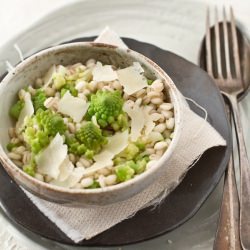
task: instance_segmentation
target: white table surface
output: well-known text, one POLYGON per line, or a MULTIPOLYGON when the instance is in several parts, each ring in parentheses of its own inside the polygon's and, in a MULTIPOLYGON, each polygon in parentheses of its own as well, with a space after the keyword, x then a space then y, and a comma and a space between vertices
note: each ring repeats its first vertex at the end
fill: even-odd
MULTIPOLYGON (((4 45, 7 41, 15 35, 31 25, 49 12, 50 12, 59 7, 75 1, 73 0, 6 0, 2 0, 0 6, 0 47, 4 45)), ((0 211, 0 250, 27 250, 54 249, 71 249, 68 247, 55 245, 54 243, 43 240, 38 237, 29 235, 27 236, 13 226, 0 211)), ((242 26, 244 31, 249 35, 250 33, 250 21, 249 17, 250 9, 250 0, 244 0, 233 1, 225 0, 210 0, 209 3, 213 2, 220 6, 224 3, 233 5, 237 18, 242 26)), ((144 243, 136 246, 132 246, 126 249, 168 249, 186 249, 177 245, 176 243, 175 248, 171 248, 172 241, 177 241, 179 240, 171 237, 171 233, 167 238, 163 236, 155 240, 144 243)), ((199 237, 203 237, 209 240, 202 244, 197 244, 193 249, 211 249, 214 234, 216 227, 216 223, 213 224, 210 231, 204 231, 204 234, 199 235, 199 237)), ((212 195, 209 199, 203 206, 194 218, 193 217, 189 223, 199 221, 205 211, 211 210, 211 216, 216 217, 218 216, 218 212, 213 212, 214 208, 210 207, 211 201, 214 199, 218 199, 218 196, 212 195)), ((195 242, 203 242, 194 235, 193 235, 191 240, 195 242)), ((181 227, 184 234, 189 225, 188 223, 187 223, 181 227)), ((245 107, 242 111, 245 113, 245 122, 248 117, 248 111, 245 107)), ((250 135, 245 125, 246 137, 250 138, 250 135)), ((186 59, 195 61, 193 55, 186 59)), ((221 185, 216 189, 221 191, 221 185)), ((215 222, 217 218, 212 218, 215 222)), ((207 0, 198 0, 201 1, 209 1, 207 0)), ((202 226, 200 230, 204 230, 202 226)))

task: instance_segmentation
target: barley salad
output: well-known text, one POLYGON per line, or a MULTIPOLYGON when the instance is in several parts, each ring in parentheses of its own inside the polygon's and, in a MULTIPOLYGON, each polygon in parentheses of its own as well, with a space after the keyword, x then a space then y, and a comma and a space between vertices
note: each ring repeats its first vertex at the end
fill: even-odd
POLYGON ((89 189, 115 185, 129 180, 153 167, 169 146, 174 135, 174 108, 168 95, 165 91, 163 82, 159 79, 147 79, 143 68, 137 61, 128 67, 120 69, 112 65, 104 65, 100 62, 90 58, 85 64, 80 63, 66 66, 53 64, 45 75, 18 92, 18 101, 14 103, 9 112, 15 124, 9 131, 10 141, 7 145, 8 154, 14 163, 28 174, 41 181, 68 188, 89 189))

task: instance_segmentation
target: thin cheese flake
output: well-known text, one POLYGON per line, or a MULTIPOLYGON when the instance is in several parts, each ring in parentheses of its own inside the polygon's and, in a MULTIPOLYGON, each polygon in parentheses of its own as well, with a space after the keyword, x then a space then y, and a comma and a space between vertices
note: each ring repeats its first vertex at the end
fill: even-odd
POLYGON ((138 67, 139 62, 138 64, 134 64, 131 66, 117 71, 118 79, 123 87, 124 87, 124 92, 129 95, 131 95, 147 86, 147 81, 141 71, 144 70, 138 67))
POLYGON ((68 155, 65 160, 62 163, 59 168, 60 169, 60 173, 58 177, 58 180, 61 181, 65 181, 71 174, 74 168, 74 166, 72 162, 70 161, 68 155))
POLYGON ((122 151, 127 147, 128 143, 128 130, 126 130, 122 132, 117 132, 116 134, 111 137, 108 138, 108 142, 107 145, 104 146, 104 150, 106 150, 113 153, 115 155, 119 154, 122 151))
POLYGON ((155 126, 154 118, 149 114, 149 109, 146 107, 148 106, 146 106, 143 111, 144 112, 145 124, 145 128, 144 132, 147 137, 153 130, 155 126))
POLYGON ((81 179, 83 177, 84 173, 84 168, 80 167, 75 167, 71 173, 68 178, 67 178, 63 181, 56 180, 52 180, 50 183, 61 187, 70 188, 74 187, 81 179))
POLYGON ((104 65, 104 66, 99 62, 97 62, 92 72, 93 76, 93 80, 99 82, 104 81, 102 82, 112 81, 118 79, 118 77, 116 71, 114 71, 111 65, 104 65))
POLYGON ((55 179, 59 178, 60 171, 60 167, 62 163, 65 159, 67 155, 67 145, 63 144, 64 142, 63 138, 58 132, 56 136, 55 136, 47 147, 35 157, 35 160, 37 164, 37 169, 39 173, 48 175, 49 176, 55 179))
POLYGON ((134 105, 134 107, 132 108, 127 104, 125 103, 123 107, 123 109, 128 115, 131 119, 131 128, 130 137, 131 141, 135 142, 141 135, 141 132, 144 127, 145 123, 145 120, 143 108, 139 107, 138 105, 134 105))
POLYGON ((46 88, 47 87, 52 83, 53 77, 56 72, 56 66, 54 65, 52 65, 46 74, 43 79, 44 83, 43 88, 46 88))
POLYGON ((126 131, 118 133, 111 137, 109 137, 107 145, 105 145, 102 151, 98 154, 94 156, 95 163, 92 166, 85 170, 84 175, 88 175, 94 173, 99 170, 109 166, 113 166, 113 161, 111 160, 115 157, 114 156, 118 154, 126 148, 128 144, 128 130, 126 130, 126 131))
POLYGON ((33 104, 32 102, 30 93, 26 92, 24 96, 24 106, 20 113, 16 126, 17 130, 23 129, 22 128, 23 126, 26 118, 31 117, 34 113, 34 109, 33 104))
POLYGON ((70 116, 75 122, 80 122, 86 113, 88 109, 89 105, 84 99, 77 97, 72 96, 68 90, 60 100, 58 104, 58 111, 62 113, 63 114, 70 116))
POLYGON ((102 152, 94 156, 94 160, 96 161, 92 166, 88 168, 84 171, 84 175, 87 175, 92 174, 99 170, 109 166, 112 166, 113 164, 112 158, 114 157, 114 154, 106 150, 103 150, 102 152))

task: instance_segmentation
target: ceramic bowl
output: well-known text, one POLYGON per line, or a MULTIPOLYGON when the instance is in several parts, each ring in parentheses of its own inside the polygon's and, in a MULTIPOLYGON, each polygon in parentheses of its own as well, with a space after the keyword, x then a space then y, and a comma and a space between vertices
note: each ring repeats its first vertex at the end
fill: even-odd
POLYGON ((3 166, 8 173, 18 184, 37 196, 58 203, 67 205, 84 207, 94 205, 106 205, 125 200, 133 196, 142 191, 159 178, 166 169, 165 164, 170 158, 178 142, 181 118, 181 104, 182 100, 176 87, 167 74, 156 64, 146 57, 136 52, 129 49, 123 49, 110 45, 98 43, 85 43, 81 42, 57 46, 42 51, 33 55, 19 64, 16 68, 5 77, 0 85, 0 117, 1 121, 0 140, 0 160, 3 166), (107 64, 112 64, 122 68, 132 65, 133 62, 138 61, 144 67, 146 76, 151 79, 158 78, 162 79, 165 85, 166 94, 168 94, 174 106, 175 120, 175 135, 168 149, 154 167, 151 168, 135 178, 123 183, 103 188, 95 189, 71 189, 55 186, 38 180, 28 175, 13 163, 8 156, 6 146, 9 140, 8 128, 15 126, 10 118, 8 113, 9 109, 16 100, 16 95, 20 89, 34 82, 36 78, 42 77, 53 64, 69 65, 79 62, 85 63, 89 58, 93 58, 107 64))

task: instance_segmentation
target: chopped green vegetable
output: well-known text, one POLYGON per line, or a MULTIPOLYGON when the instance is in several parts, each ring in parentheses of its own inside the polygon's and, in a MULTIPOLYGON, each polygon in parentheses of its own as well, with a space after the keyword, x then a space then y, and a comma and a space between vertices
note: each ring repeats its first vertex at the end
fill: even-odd
POLYGON ((36 154, 43 148, 49 144, 51 138, 52 138, 58 133, 63 134, 66 130, 66 126, 62 118, 59 114, 55 113, 54 113, 50 110, 45 111, 41 109, 39 109, 36 114, 26 120, 25 125, 24 136, 24 140, 30 145, 32 153, 36 154))
POLYGON ((96 116, 97 121, 100 126, 104 128, 108 126, 109 124, 113 125, 116 131, 119 125, 119 124, 115 122, 119 115, 123 113, 122 109, 123 103, 123 99, 120 91, 116 91, 112 92, 110 91, 106 91, 99 90, 97 93, 91 96, 90 107, 89 105, 88 113, 90 117, 94 115, 96 116))
POLYGON ((136 163, 130 166, 134 169, 134 170, 136 174, 139 174, 145 171, 146 165, 148 161, 147 162, 146 158, 144 158, 138 161, 136 161, 136 163))
POLYGON ((94 180, 93 184, 87 187, 87 189, 101 188, 100 187, 100 185, 98 181, 94 180))
POLYGON ((125 158, 126 160, 130 160, 134 159, 139 152, 140 151, 138 147, 133 143, 129 143, 127 147, 119 154, 119 156, 125 158))
POLYGON ((153 81, 154 80, 148 79, 147 78, 147 83, 148 85, 152 85, 153 81))
POLYGON ((27 173, 29 175, 33 177, 35 176, 36 170, 36 165, 34 160, 32 159, 30 163, 28 165, 24 165, 23 167, 23 171, 27 173))
POLYGON ((22 109, 23 109, 24 105, 24 101, 22 100, 18 100, 11 108, 9 114, 10 112, 11 117, 12 117, 17 120, 18 120, 20 114, 22 109))
POLYGON ((63 75, 59 73, 55 74, 54 75, 53 80, 54 80, 53 84, 56 89, 59 90, 66 84, 66 81, 63 75))
POLYGON ((133 178, 133 177, 135 173, 135 171, 132 166, 134 165, 134 162, 132 161, 128 161, 130 162, 127 162, 121 165, 117 166, 115 170, 115 174, 116 174, 118 182, 123 182, 129 180, 129 179, 133 178))
POLYGON ((78 95, 78 93, 77 88, 76 90, 73 84, 66 84, 66 86, 65 84, 61 90, 60 95, 61 93, 61 97, 63 97, 66 92, 69 91, 72 96, 77 97, 78 95))
POLYGON ((11 142, 7 144, 6 147, 9 152, 10 152, 14 149, 12 148, 15 148, 21 145, 20 143, 11 143, 11 142))
POLYGON ((41 109, 45 110, 47 108, 44 105, 44 103, 46 99, 46 95, 44 91, 45 90, 39 89, 38 89, 35 94, 36 95, 32 96, 32 100, 35 112, 39 109, 41 109))

